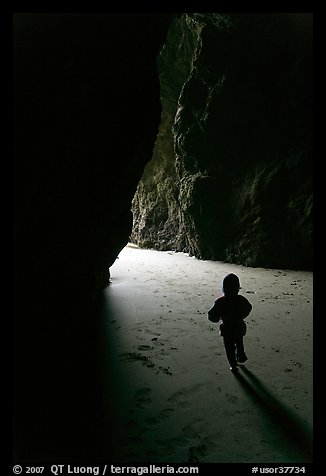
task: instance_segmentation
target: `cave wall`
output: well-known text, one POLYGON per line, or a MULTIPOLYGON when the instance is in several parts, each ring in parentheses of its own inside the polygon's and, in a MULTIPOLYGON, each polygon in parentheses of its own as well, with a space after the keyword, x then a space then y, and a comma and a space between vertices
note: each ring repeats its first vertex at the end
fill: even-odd
POLYGON ((130 204, 145 165, 150 160, 160 120, 161 110, 156 62, 158 53, 164 42, 171 19, 172 13, 108 13, 102 14, 60 13, 16 13, 14 17, 13 31, 14 47, 13 53, 14 143, 13 171, 14 181, 14 276, 17 306, 23 288, 27 287, 25 295, 29 298, 36 293, 46 299, 51 295, 54 303, 64 295, 69 299, 75 292, 77 299, 92 299, 108 280, 108 271, 119 252, 128 241, 132 223, 130 204))
POLYGON ((114 396, 115 378, 110 362, 111 341, 106 321, 110 318, 110 308, 103 317, 100 290, 108 284, 108 270, 128 240, 132 225, 131 202, 146 163, 150 160, 161 117, 160 93, 156 62, 158 53, 165 41, 172 14, 120 13, 82 14, 76 13, 14 14, 13 32, 13 294, 9 294, 13 309, 13 353, 12 378, 13 402, 13 450, 16 463, 30 465, 59 462, 83 461, 89 465, 93 457, 97 465, 101 456, 106 461, 114 456, 116 411, 114 396))
POLYGON ((311 269, 312 261, 312 14, 208 14, 184 14, 173 22, 165 46, 160 55, 159 65, 162 105, 162 121, 152 160, 147 166, 133 201, 133 229, 132 240, 140 246, 183 251, 204 259, 224 260, 249 266, 276 267, 311 269))
POLYGON ((181 240, 184 232, 181 224, 180 215, 180 208, 178 199, 179 191, 179 179, 175 165, 174 138, 172 130, 179 97, 183 85, 190 73, 194 53, 198 43, 201 26, 194 23, 190 17, 184 16, 180 18, 174 18, 168 34, 166 43, 158 59, 158 67, 161 89, 162 115, 158 136, 155 143, 152 159, 146 166, 132 203, 133 217, 134 219, 131 240, 144 247, 155 248, 162 250, 174 248, 176 240, 181 240))

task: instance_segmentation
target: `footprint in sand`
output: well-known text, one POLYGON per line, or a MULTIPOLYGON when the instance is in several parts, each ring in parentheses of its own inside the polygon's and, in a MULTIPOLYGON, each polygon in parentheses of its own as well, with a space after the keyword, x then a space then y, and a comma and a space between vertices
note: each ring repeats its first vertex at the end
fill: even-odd
POLYGON ((160 423, 168 418, 173 414, 174 410, 172 408, 168 408, 163 410, 162 410, 157 417, 151 417, 146 419, 145 422, 149 425, 156 425, 160 423))
POLYGON ((162 360, 166 357, 170 356, 170 354, 166 349, 162 348, 157 348, 154 354, 157 359, 162 360))
POLYGON ((291 359, 292 364, 299 367, 302 367, 302 364, 299 362, 292 360, 291 359))
MULTIPOLYGON (((155 347, 156 348, 160 347, 164 347, 165 345, 165 343, 161 341, 158 340, 158 338, 154 338, 156 337, 152 338, 153 344, 155 347)), ((154 347, 152 348, 154 349, 154 347)))
POLYGON ((159 419, 162 421, 168 418, 173 414, 174 410, 172 408, 168 408, 163 410, 162 410, 159 415, 159 419))
POLYGON ((134 395, 134 399, 136 403, 136 406, 140 408, 145 408, 146 405, 150 404, 152 400, 150 399, 151 389, 146 387, 144 388, 142 388, 136 391, 134 395))
MULTIPOLYGON (((140 361, 146 367, 154 370, 156 374, 161 373, 163 373, 167 375, 172 375, 172 373, 170 369, 170 367, 164 367, 155 365, 150 359, 150 358, 146 356, 139 353, 122 353, 124 354, 120 354, 121 360, 123 362, 135 362, 140 361)), ((140 346, 139 345, 138 350, 146 351, 149 349, 147 348, 153 349, 152 347, 143 345, 145 346, 140 346)), ((160 351, 160 355, 169 355, 168 353, 164 353, 164 351, 160 351)))
POLYGON ((141 345, 137 347, 137 350, 142 351, 148 351, 153 349, 154 348, 148 345, 141 345))
POLYGON ((172 396, 168 398, 168 402, 173 403, 180 407, 185 408, 189 407, 189 403, 186 398, 183 392, 177 392, 172 395, 172 396))
POLYGON ((183 434, 187 437, 191 439, 193 438, 200 439, 201 437, 200 435, 204 424, 203 420, 196 420, 191 423, 182 429, 183 434))
POLYGON ((238 397, 234 395, 231 395, 226 393, 225 395, 227 400, 232 403, 237 403, 238 399, 238 397))
POLYGON ((203 445, 194 446, 190 448, 189 449, 189 457, 188 462, 191 463, 197 463, 201 462, 202 458, 206 456, 207 454, 207 449, 205 444, 201 444, 203 445))
POLYGON ((155 368, 155 371, 157 375, 160 371, 161 372, 167 375, 173 375, 170 369, 170 367, 164 368, 166 367, 159 366, 155 368))
POLYGON ((202 355, 199 357, 200 361, 202 361, 204 363, 208 363, 208 365, 211 361, 211 356, 207 355, 202 355))
POLYGON ((140 355, 142 354, 131 352, 133 353, 124 353, 120 354, 121 360, 123 362, 134 362, 141 361, 143 365, 149 368, 151 368, 155 367, 154 362, 153 364, 147 356, 140 355))
POLYGON ((156 336, 157 336, 157 337, 161 335, 160 333, 154 332, 150 330, 146 329, 145 332, 151 335, 156 336))
POLYGON ((187 438, 189 447, 188 451, 189 453, 189 462, 202 462, 204 457, 208 455, 215 447, 216 443, 206 436, 205 435, 205 428, 206 426, 204 421, 199 419, 194 421, 182 429, 183 435, 187 438))
POLYGON ((156 425, 160 423, 160 421, 158 417, 150 417, 146 419, 145 418, 145 423, 148 425, 152 426, 156 425))
POLYGON ((191 386, 184 390, 186 391, 179 391, 173 394, 168 398, 168 402, 176 404, 179 407, 185 408, 189 407, 189 399, 191 399, 195 393, 202 390, 207 388, 207 384, 198 383, 198 384, 191 386))

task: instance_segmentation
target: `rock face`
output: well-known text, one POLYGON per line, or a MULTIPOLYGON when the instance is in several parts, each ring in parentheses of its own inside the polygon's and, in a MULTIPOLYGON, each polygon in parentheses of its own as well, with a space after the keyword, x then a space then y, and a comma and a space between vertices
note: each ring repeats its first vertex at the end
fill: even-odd
POLYGON ((158 53, 165 40, 172 14, 15 14, 14 19, 14 193, 15 276, 18 286, 32 282, 33 289, 47 294, 52 288, 55 296, 77 292, 84 297, 93 296, 107 283, 109 267, 128 240, 132 224, 130 204, 145 165, 150 160, 161 116, 161 109, 156 61, 158 53))
POLYGON ((185 14, 173 21, 166 44, 160 55, 159 65, 163 111, 159 135, 155 145, 152 161, 147 165, 133 202, 134 221, 132 239, 138 245, 163 250, 168 248, 187 252, 200 258, 226 261, 252 266, 312 269, 312 15, 308 14, 185 14))

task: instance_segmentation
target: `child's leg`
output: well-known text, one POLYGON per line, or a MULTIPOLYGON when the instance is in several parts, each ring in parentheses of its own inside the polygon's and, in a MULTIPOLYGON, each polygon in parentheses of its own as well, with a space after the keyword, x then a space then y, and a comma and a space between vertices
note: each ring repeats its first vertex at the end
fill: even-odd
POLYGON ((227 358, 229 362, 231 368, 236 368, 237 366, 237 364, 235 352, 236 347, 235 346, 235 340, 227 337, 223 337, 224 344, 227 358))
POLYGON ((248 359, 245 353, 244 348, 243 338, 241 337, 236 340, 236 351, 237 361, 241 363, 245 362, 248 359))

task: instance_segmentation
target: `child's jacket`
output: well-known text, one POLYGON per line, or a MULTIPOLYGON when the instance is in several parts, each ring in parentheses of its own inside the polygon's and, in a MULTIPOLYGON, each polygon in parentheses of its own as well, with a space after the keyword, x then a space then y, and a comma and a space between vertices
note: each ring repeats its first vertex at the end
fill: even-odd
POLYGON ((248 300, 244 296, 236 294, 237 295, 226 295, 221 297, 216 300, 212 308, 208 312, 208 318, 211 322, 218 323, 221 319, 220 332, 221 336, 233 338, 241 337, 246 334, 246 325, 243 319, 247 317, 252 310, 252 306, 248 300))

